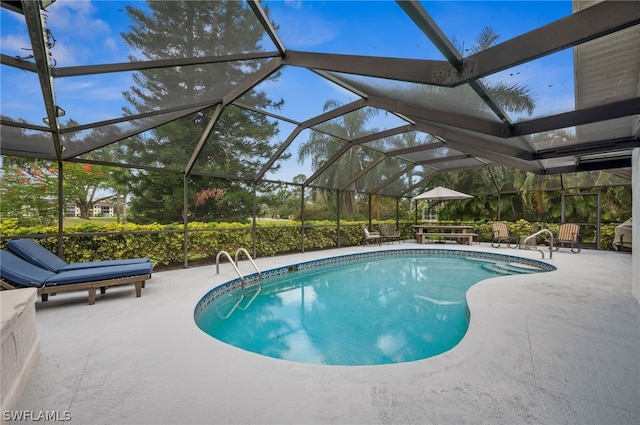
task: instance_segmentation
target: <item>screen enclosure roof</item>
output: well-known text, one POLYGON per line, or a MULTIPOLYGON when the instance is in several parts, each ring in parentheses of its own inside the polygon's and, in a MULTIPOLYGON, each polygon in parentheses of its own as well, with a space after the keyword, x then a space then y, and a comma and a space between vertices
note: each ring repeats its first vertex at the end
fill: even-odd
POLYGON ((64 161, 76 161, 245 180, 251 182, 270 181, 409 197, 417 195, 434 176, 445 172, 492 167, 513 167, 541 176, 605 170, 622 179, 631 179, 631 150, 640 146, 640 1, 482 2, 378 1, 324 2, 306 1, 180 2, 179 14, 204 18, 169 22, 146 32, 134 30, 131 8, 147 13, 152 2, 59 0, 52 1, 2 1, 2 41, 1 154, 64 161), (239 159, 252 134, 237 134, 230 124, 238 114, 277 127, 269 156, 245 155, 246 168, 228 168, 212 140, 226 135, 239 159), (193 123, 193 128, 166 142, 183 144, 187 155, 167 155, 144 147, 153 139, 156 149, 159 127, 167 134, 176 120, 193 123), (203 39, 222 31, 233 34, 188 52, 173 45, 173 40, 203 39), (220 23, 221 11, 234 7, 243 19, 220 23), (146 48, 124 42, 125 34, 138 34, 146 48), (243 39, 248 27, 258 42, 243 39), (158 90, 139 84, 143 80, 163 87, 158 90), (190 87, 178 96, 170 87, 190 87), (484 46, 481 35, 497 37, 484 46), (275 102, 255 102, 262 95, 275 102))

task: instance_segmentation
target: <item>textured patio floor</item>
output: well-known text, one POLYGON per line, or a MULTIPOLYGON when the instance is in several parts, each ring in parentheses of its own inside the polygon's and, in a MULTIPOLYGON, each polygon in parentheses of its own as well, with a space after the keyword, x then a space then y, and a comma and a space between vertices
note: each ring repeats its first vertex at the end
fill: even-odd
MULTIPOLYGON (((42 353, 17 410, 69 412, 72 424, 519 424, 640 424, 640 307, 631 293, 631 254, 583 250, 579 255, 560 249, 549 262, 559 269, 549 273, 501 277, 478 283, 467 292, 472 321, 465 337, 453 350, 433 358, 396 365, 350 367, 309 365, 267 358, 223 344, 198 330, 192 315, 197 302, 210 288, 236 277, 229 263, 221 265, 221 274, 216 276, 215 265, 155 273, 138 299, 133 296, 133 288, 112 288, 92 306, 86 305, 86 293, 61 294, 37 305, 37 321, 42 353)), ((262 270, 317 258, 380 249, 374 245, 255 260, 262 270)), ((540 259, 540 252, 492 248, 486 245, 444 245, 449 248, 488 251, 540 259)), ((408 241, 402 244, 386 245, 382 249, 413 248, 442 248, 443 245, 419 245, 408 241)), ((243 272, 252 273, 249 262, 239 265, 243 272)))

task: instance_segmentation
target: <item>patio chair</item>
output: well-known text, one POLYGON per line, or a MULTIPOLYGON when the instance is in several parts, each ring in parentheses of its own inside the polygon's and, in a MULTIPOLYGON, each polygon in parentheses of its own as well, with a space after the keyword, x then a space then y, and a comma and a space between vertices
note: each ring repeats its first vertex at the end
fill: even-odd
POLYGON ((557 238, 554 240, 556 244, 553 249, 557 251, 560 247, 560 244, 569 244, 571 245, 570 249, 572 253, 579 253, 581 249, 579 245, 579 234, 580 226, 576 224, 572 223, 565 223, 560 225, 558 232, 557 238))
POLYGON ((369 243, 373 241, 377 243, 379 246, 381 243, 381 237, 380 233, 376 232, 370 232, 365 224, 361 224, 361 227, 363 231, 363 240, 365 243, 369 243))
POLYGON ((507 224, 502 222, 498 222, 493 224, 492 228, 493 230, 493 238, 491 244, 495 248, 499 247, 501 243, 505 243, 510 248, 514 248, 518 247, 518 241, 519 237, 517 233, 511 232, 508 229, 507 224))
POLYGON ((37 292, 42 298, 43 302, 47 301, 50 294, 88 289, 88 298, 90 306, 95 303, 96 289, 108 287, 133 283, 135 287, 136 297, 140 297, 143 285, 146 280, 150 279, 153 266, 151 262, 133 264, 99 267, 56 272, 41 268, 22 259, 5 250, 0 250, 0 285, 3 289, 32 288, 37 288, 37 292))
POLYGON ((395 225, 388 223, 383 223, 379 225, 380 229, 380 234, 382 241, 386 240, 390 241, 397 240, 400 244, 400 240, 401 232, 396 229, 395 225))
POLYGON ((66 262, 39 244, 35 240, 26 238, 8 241, 5 246, 10 251, 24 260, 41 268, 55 272, 68 271, 90 268, 99 267, 119 266, 143 263, 149 263, 151 259, 147 258, 124 259, 118 260, 108 260, 88 262, 81 262, 70 264, 66 262))

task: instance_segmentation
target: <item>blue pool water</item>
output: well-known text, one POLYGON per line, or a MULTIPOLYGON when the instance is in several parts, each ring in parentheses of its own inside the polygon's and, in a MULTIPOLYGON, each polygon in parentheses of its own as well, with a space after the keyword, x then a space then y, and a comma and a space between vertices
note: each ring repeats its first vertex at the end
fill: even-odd
MULTIPOLYGON (((461 340, 469 326, 465 298, 466 290, 479 281, 500 275, 551 270, 548 265, 531 261, 527 264, 515 264, 514 257, 494 258, 471 258, 468 251, 461 255, 426 255, 406 249, 391 255, 340 257, 340 261, 320 262, 313 267, 292 266, 264 279, 262 291, 249 303, 254 292, 248 290, 244 300, 234 309, 240 293, 237 282, 211 291, 196 307, 196 323, 206 333, 224 342, 249 351, 276 358, 308 363, 338 365, 368 365, 406 362, 431 357, 449 350, 461 340)), ((247 288, 254 284, 247 280, 247 288)))

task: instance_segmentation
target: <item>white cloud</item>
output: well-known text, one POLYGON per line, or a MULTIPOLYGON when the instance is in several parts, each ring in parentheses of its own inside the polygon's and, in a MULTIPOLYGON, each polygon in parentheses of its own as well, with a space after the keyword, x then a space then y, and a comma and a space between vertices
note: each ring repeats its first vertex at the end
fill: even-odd
POLYGON ((97 32, 101 32, 109 29, 107 24, 103 21, 92 17, 96 10, 90 1, 59 0, 47 9, 47 27, 53 30, 67 30, 72 28, 76 31, 86 29, 89 36, 97 32))
POLYGON ((289 48, 297 48, 301 49, 317 46, 337 38, 340 33, 340 24, 336 19, 324 16, 322 9, 312 10, 318 6, 312 3, 308 7, 300 2, 291 0, 284 3, 286 7, 279 7, 278 3, 270 6, 270 14, 272 19, 280 24, 280 28, 276 31, 285 45, 289 48))
POLYGON ((302 7, 302 1, 300 0, 285 0, 284 2, 286 5, 291 7, 295 9, 301 9, 302 7))
POLYGON ((336 38, 340 33, 338 25, 334 22, 329 21, 318 17, 306 16, 298 20, 289 21, 278 31, 287 46, 291 48, 307 48, 323 44, 336 38))
POLYGON ((108 37, 103 40, 103 47, 104 47, 112 51, 118 51, 118 45, 116 40, 112 37, 108 37))
POLYGON ((11 56, 17 56, 24 57, 30 55, 30 40, 25 36, 11 34, 4 37, 0 38, 0 43, 2 46, 2 53, 11 56))
POLYGON ((108 62, 111 56, 117 56, 118 46, 114 32, 108 22, 96 16, 99 12, 92 2, 88 1, 58 0, 47 9, 46 25, 51 31, 52 35, 56 40, 56 44, 51 50, 58 67, 108 62), (111 54, 105 55, 105 50, 111 54))

